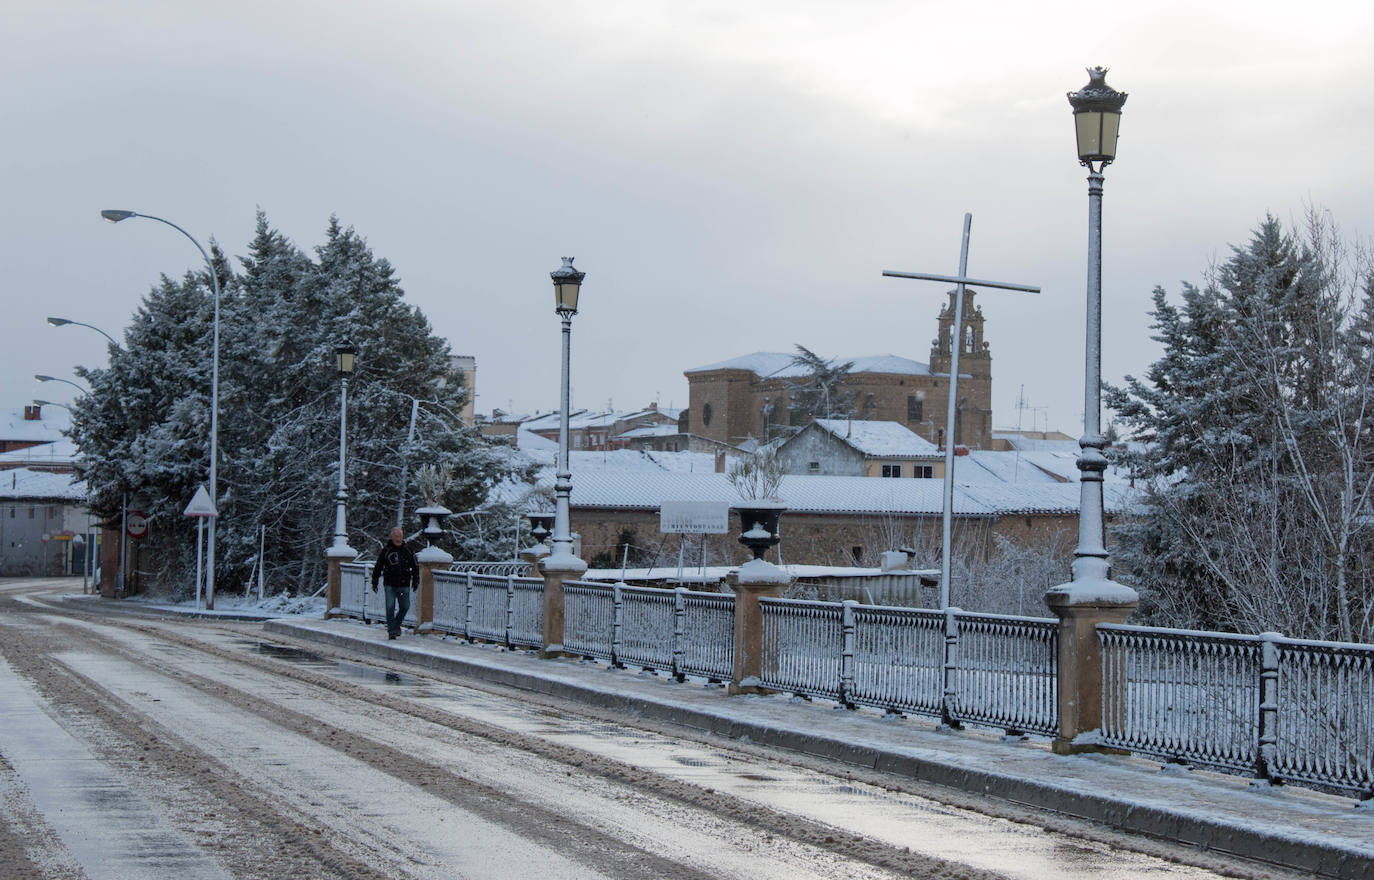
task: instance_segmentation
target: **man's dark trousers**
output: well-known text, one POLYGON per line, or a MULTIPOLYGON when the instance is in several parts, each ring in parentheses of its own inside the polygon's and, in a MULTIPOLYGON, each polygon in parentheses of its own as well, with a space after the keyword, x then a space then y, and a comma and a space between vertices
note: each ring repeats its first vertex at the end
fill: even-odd
POLYGON ((387 627, 389 636, 396 637, 400 635, 402 624, 410 608, 410 594, 411 590, 409 586, 396 587, 388 585, 385 588, 385 606, 387 627))

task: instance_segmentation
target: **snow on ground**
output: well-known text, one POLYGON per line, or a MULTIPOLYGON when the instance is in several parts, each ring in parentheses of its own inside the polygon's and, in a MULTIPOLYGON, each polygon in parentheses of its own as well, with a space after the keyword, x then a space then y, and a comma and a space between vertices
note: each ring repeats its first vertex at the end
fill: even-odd
POLYGON ((121 601, 139 604, 145 608, 182 613, 196 613, 210 616, 303 617, 322 617, 325 610, 325 596, 290 596, 284 591, 278 594, 265 596, 261 601, 255 595, 247 596, 240 593, 218 592, 215 597, 215 609, 207 610, 194 598, 174 602, 167 596, 133 596, 121 601))

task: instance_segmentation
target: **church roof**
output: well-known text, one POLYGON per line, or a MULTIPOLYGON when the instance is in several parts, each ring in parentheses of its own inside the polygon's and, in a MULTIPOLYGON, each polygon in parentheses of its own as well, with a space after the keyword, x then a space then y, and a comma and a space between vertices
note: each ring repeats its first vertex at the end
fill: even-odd
MULTIPOLYGON (((749 370, 760 378, 791 378, 809 375, 809 369, 795 363, 793 354, 774 352, 757 352, 719 362, 685 370, 686 375, 721 370, 749 370)), ((835 358, 834 362, 840 364, 852 361, 851 375, 863 373, 873 373, 907 375, 932 375, 928 364, 889 354, 848 358, 835 358)))

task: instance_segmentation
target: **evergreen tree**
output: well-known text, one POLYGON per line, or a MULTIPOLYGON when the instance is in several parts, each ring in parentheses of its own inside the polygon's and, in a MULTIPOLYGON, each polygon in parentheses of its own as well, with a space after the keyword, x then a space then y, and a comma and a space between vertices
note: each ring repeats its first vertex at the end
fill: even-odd
POLYGON ((1161 623, 1244 630, 1272 629, 1314 638, 1368 639, 1374 632, 1374 533, 1365 525, 1374 477, 1368 407, 1374 403, 1367 332, 1370 295, 1370 266, 1351 262, 1328 220, 1314 213, 1303 241, 1297 241, 1272 217, 1261 224, 1246 247, 1237 248, 1204 289, 1184 285, 1181 308, 1170 303, 1162 289, 1154 290, 1154 330, 1165 352, 1140 381, 1128 376, 1124 387, 1107 389, 1107 402, 1146 446, 1129 464, 1147 480, 1146 510, 1115 528, 1117 563, 1141 589, 1143 612, 1161 623))
POLYGON ((791 425, 804 426, 814 419, 840 419, 852 417, 855 404, 855 393, 845 385, 854 365, 852 361, 838 363, 834 360, 826 360, 798 343, 791 365, 805 372, 803 377, 788 383, 791 392, 789 410, 791 425))
MULTIPOLYGON (((337 480, 340 383, 334 367, 334 346, 347 339, 357 348, 357 369, 348 382, 348 520, 350 544, 366 553, 396 521, 402 463, 447 465, 452 475, 443 501, 460 512, 484 505, 489 489, 518 470, 507 450, 490 448, 457 418, 467 394, 444 341, 436 336, 419 310, 408 304, 390 263, 374 256, 361 236, 332 217, 314 261, 272 227, 261 212, 238 277, 216 247, 211 256, 222 283, 221 320, 217 588, 240 589, 257 557, 260 527, 266 533, 264 570, 272 587, 310 593, 323 582, 323 553, 333 529, 337 480), (414 443, 405 444, 413 399, 420 401, 414 443)), ((176 284, 166 279, 149 294, 107 369, 82 371, 94 390, 76 406, 73 429, 98 515, 112 517, 126 491, 155 518, 148 566, 169 588, 189 589, 194 561, 194 525, 179 513, 208 472, 210 361, 213 303, 208 277, 201 273, 176 284)), ((411 512, 422 502, 412 482, 404 507, 411 512)), ((496 549, 464 536, 463 546, 473 552, 496 549)), ((504 553, 510 545, 498 529, 489 530, 504 553)))

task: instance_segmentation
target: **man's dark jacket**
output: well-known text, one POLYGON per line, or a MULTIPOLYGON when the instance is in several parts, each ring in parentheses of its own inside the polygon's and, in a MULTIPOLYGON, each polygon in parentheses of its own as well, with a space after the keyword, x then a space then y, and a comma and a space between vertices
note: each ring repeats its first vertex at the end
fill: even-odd
POLYGON ((420 571, 414 553, 403 544, 398 546, 388 541, 381 550, 372 571, 371 579, 372 587, 376 589, 379 577, 386 586, 418 588, 420 571))

